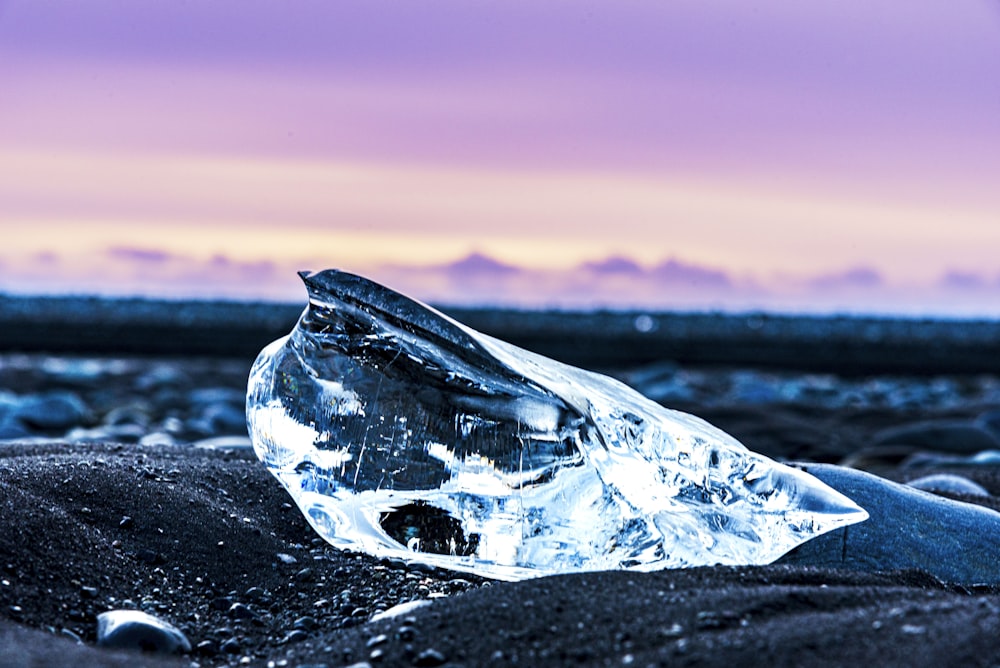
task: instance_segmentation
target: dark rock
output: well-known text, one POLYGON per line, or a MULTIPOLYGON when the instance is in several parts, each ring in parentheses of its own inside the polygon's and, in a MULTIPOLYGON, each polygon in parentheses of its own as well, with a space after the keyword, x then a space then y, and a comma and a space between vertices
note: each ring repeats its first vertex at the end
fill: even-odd
POLYGON ((385 634, 379 634, 374 636, 373 636, 366 641, 366 647, 371 648, 384 644, 388 641, 388 636, 385 634))
POLYGON ((235 619, 254 619, 259 616, 249 607, 245 603, 237 602, 232 604, 228 610, 228 614, 235 619))
POLYGON ((161 653, 187 652, 191 651, 191 645, 183 633, 172 625, 144 612, 133 610, 114 610, 98 615, 97 644, 104 647, 131 649, 161 653))
POLYGON ((200 420, 207 433, 215 434, 220 433, 240 433, 245 434, 247 430, 245 407, 241 404, 237 405, 226 403, 209 404, 202 412, 200 420))
POLYGON ((1000 584, 1000 561, 995 557, 1000 551, 1000 514, 986 508, 940 497, 866 473, 832 465, 810 464, 802 468, 856 502, 869 513, 870 518, 863 522, 833 531, 813 539, 791 551, 775 563, 844 568, 862 571, 881 571, 897 569, 915 569, 924 571, 943 581, 959 584, 1000 584))
POLYGON ((1000 410, 990 410, 979 415, 975 420, 975 424, 991 433, 994 437, 1000 440, 1000 410))
POLYGON ((941 452, 960 453, 968 454, 1000 447, 1000 442, 992 433, 975 423, 965 421, 944 420, 911 423, 883 430, 875 434, 873 441, 878 445, 908 445, 941 452))
POLYGON ((313 630, 318 627, 318 622, 314 617, 308 616, 302 616, 293 621, 293 628, 309 631, 313 630))
POLYGON ((863 448, 851 453, 840 461, 841 466, 877 473, 891 470, 896 468, 920 450, 910 445, 883 445, 863 448))
POLYGON ((195 648, 196 652, 201 655, 208 656, 215 656, 220 652, 217 643, 213 640, 207 639, 198 643, 195 648))
POLYGON ((206 387, 192 390, 188 396, 192 405, 230 404, 238 406, 242 406, 246 400, 246 396, 244 390, 230 387, 206 387))
POLYGON ((956 495, 975 496, 990 496, 989 492, 980 485, 964 477, 952 474, 933 474, 912 480, 905 483, 909 486, 929 492, 943 492, 956 495))
POLYGON ((289 644, 300 642, 306 639, 309 636, 306 632, 300 629, 294 629, 284 636, 282 643, 289 644))
POLYGON ((266 603, 271 600, 271 596, 269 592, 262 588, 258 587, 251 587, 244 593, 244 597, 251 602, 266 603))
POLYGON ((65 430, 83 423, 89 411, 88 407, 77 394, 70 392, 55 392, 24 397, 15 410, 13 414, 19 421, 31 427, 44 430, 65 430))
POLYGON ((5 416, 0 413, 0 440, 15 440, 28 437, 32 434, 29 429, 15 417, 12 415, 5 416))
POLYGON ((60 629, 60 635, 64 637, 68 638, 72 640, 78 644, 83 644, 83 640, 78 634, 69 629, 60 629))
POLYGON ((239 653, 242 649, 240 642, 235 638, 230 638, 221 644, 220 650, 228 654, 235 654, 239 653))
POLYGON ((447 663, 447 657, 439 651, 433 648, 429 648, 421 652, 413 659, 412 664, 420 668, 426 668, 440 666, 447 663))

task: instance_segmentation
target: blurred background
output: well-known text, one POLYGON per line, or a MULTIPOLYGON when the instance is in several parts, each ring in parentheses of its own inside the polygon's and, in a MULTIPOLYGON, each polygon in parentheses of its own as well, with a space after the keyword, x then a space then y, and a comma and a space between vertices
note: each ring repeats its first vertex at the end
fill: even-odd
POLYGON ((154 0, 0 0, 0 293, 303 301, 297 270, 335 267, 362 273, 416 297, 442 304, 554 308, 640 308, 994 318, 1000 316, 1000 4, 985 0, 943 3, 872 0, 802 3, 786 0, 571 2, 225 0, 197 3, 154 0))

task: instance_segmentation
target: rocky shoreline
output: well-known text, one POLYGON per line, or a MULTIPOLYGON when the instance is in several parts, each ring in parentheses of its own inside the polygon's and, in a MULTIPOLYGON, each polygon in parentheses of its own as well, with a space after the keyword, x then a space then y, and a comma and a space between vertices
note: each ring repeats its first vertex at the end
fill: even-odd
MULTIPOLYGON (((948 320, 845 315, 786 315, 759 313, 620 311, 531 311, 497 308, 466 308, 442 306, 440 310, 477 330, 513 344, 574 365, 589 368, 621 368, 670 360, 688 366, 720 365, 858 375, 898 373, 907 375, 1000 373, 1000 322, 985 320, 948 320)), ((249 363, 264 345, 290 331, 305 304, 115 299, 82 296, 32 297, 0 294, 0 351, 98 355, 197 356, 239 358, 249 363)))

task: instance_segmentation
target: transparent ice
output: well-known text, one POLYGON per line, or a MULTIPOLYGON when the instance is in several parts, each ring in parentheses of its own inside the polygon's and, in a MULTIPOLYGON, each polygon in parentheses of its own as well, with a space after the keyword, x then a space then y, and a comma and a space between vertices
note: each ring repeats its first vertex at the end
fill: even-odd
POLYGON ((811 476, 749 451, 732 437, 696 417, 662 407, 614 379, 559 363, 481 334, 420 303, 357 275, 332 270, 302 275, 310 302, 291 334, 267 346, 255 362, 249 380, 246 417, 256 453, 289 492, 318 534, 337 547, 509 580, 576 571, 619 569, 651 570, 702 565, 768 563, 809 538, 868 517, 857 505, 811 476))

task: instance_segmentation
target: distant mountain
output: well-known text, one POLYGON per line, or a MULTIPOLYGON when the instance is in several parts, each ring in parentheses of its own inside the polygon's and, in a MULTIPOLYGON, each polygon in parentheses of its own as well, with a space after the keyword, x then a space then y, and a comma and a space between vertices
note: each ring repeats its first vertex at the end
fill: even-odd
POLYGON ((144 248, 125 246, 115 246, 107 249, 107 255, 114 259, 145 263, 162 263, 170 260, 172 256, 165 251, 157 249, 144 248))
POLYGON ((940 286, 951 289, 970 290, 980 290, 989 287, 989 281, 981 275, 976 273, 952 270, 944 274, 939 281, 940 286))
POLYGON ((603 260, 586 262, 580 265, 580 269, 593 273, 603 275, 622 275, 637 276, 644 273, 644 269, 632 259, 621 256, 612 256, 603 260))
POLYGON ((808 283, 811 288, 822 290, 828 290, 844 288, 872 288, 881 287, 884 283, 882 275, 873 268, 861 266, 849 269, 842 272, 822 275, 812 279, 808 283))
POLYGON ((685 263, 672 258, 658 265, 651 270, 651 274, 660 281, 671 283, 681 283, 693 285, 699 287, 726 288, 732 287, 732 280, 724 271, 692 264, 685 263))
POLYGON ((485 276, 494 277, 508 276, 522 272, 520 268, 500 261, 481 253, 473 252, 467 256, 454 262, 437 267, 453 277, 481 277, 485 276))

